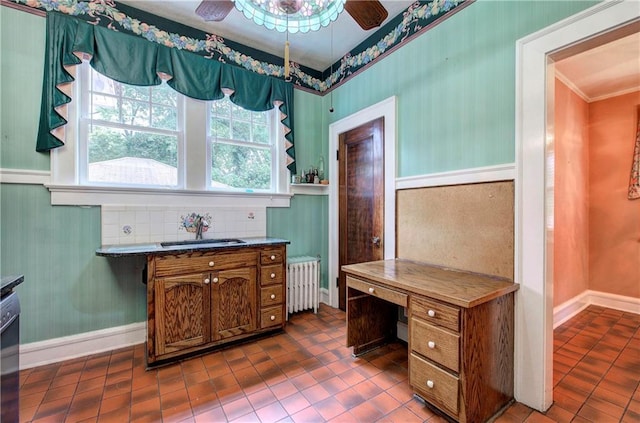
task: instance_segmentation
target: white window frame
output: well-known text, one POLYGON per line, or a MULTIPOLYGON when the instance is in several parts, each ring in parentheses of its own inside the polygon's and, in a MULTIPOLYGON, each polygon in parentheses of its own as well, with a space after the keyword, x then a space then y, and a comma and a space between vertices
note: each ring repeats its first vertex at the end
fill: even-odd
MULTIPOLYGON (((78 101, 72 100, 68 108, 68 122, 65 126, 64 145, 51 151, 51 181, 44 185, 51 191, 51 205, 78 205, 82 206, 105 205, 157 206, 181 204, 192 206, 214 207, 218 206, 231 207, 259 206, 268 207, 289 207, 291 195, 284 146, 284 133, 279 118, 279 109, 273 113, 274 119, 278 119, 276 126, 278 149, 273 164, 278 164, 278 171, 274 173, 274 181, 273 192, 224 191, 211 189, 207 173, 208 164, 207 119, 208 102, 188 98, 185 102, 184 109, 185 122, 184 135, 184 151, 178 154, 180 163, 178 173, 178 180, 183 182, 181 188, 168 188, 141 186, 81 185, 79 159, 81 152, 78 101)), ((80 84, 73 84, 72 99, 80 99, 81 93, 80 84)), ((77 67, 70 68, 72 75, 79 73, 77 67)))
MULTIPOLYGON (((279 192, 282 180, 287 180, 285 171, 284 175, 277 171, 286 167, 286 153, 283 152, 284 147, 283 142, 273 141, 274 140, 284 140, 284 135, 279 118, 280 114, 277 107, 270 111, 267 117, 269 128, 269 135, 271 142, 263 145, 267 146, 272 158, 271 163, 271 186, 269 190, 249 189, 217 189, 220 191, 247 191, 259 193, 279 192), (285 160, 277 160, 284 157, 285 160)), ((212 154, 212 148, 215 137, 212 133, 210 124, 212 116, 211 109, 211 102, 208 102, 206 111, 207 127, 207 134, 206 138, 207 142, 206 151, 207 156, 206 179, 210 185, 211 177, 211 164, 209 160, 212 154)), ((252 141, 246 142, 229 138, 231 139, 224 139, 223 143, 231 145, 252 148, 260 148, 260 144, 252 141)), ((231 115, 231 123, 235 119, 231 115)))
POLYGON ((164 188, 175 189, 182 189, 185 185, 183 168, 184 170, 185 138, 184 134, 185 104, 185 96, 177 92, 177 128, 173 130, 166 130, 143 126, 122 124, 115 122, 96 120, 92 121, 88 115, 91 111, 91 99, 90 90, 80 87, 91 87, 92 83, 91 74, 92 68, 85 62, 78 68, 79 73, 80 89, 76 89, 79 102, 76 111, 78 116, 77 123, 79 140, 87 140, 91 129, 91 125, 96 124, 116 129, 129 129, 144 132, 177 136, 177 180, 175 186, 170 186, 143 184, 123 184, 92 181, 88 181, 88 142, 78 142, 77 158, 78 168, 78 185, 85 186, 124 187, 146 189, 160 189, 164 188), (87 116, 83 116, 86 112, 87 116))

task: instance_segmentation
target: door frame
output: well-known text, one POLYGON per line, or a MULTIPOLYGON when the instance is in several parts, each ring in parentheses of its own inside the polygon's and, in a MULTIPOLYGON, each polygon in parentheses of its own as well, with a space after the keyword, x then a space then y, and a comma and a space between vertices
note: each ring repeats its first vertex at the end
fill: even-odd
POLYGON ((329 125, 328 156, 328 172, 333 182, 329 184, 328 249, 328 293, 329 305, 338 308, 338 290, 335 282, 339 275, 339 255, 338 246, 339 237, 338 224, 339 220, 338 177, 338 162, 335 155, 339 145, 339 134, 350 130, 379 117, 384 117, 384 251, 383 258, 388 259, 395 258, 395 202, 396 158, 396 122, 397 100, 395 95, 337 121, 329 125))
POLYGON ((548 72, 553 66, 548 59, 550 54, 637 19, 640 15, 638 3, 634 1, 615 2, 606 1, 523 38, 516 42, 516 96, 515 133, 516 137, 515 248, 515 281, 520 283, 515 310, 515 352, 514 356, 515 378, 514 392, 516 400, 540 411, 545 411, 552 405, 553 397, 553 282, 552 227, 546 224, 547 219, 552 218, 546 211, 545 206, 553 192, 549 187, 545 172, 548 156, 547 146, 553 143, 553 127, 548 120, 549 114, 553 112, 553 81, 548 72))

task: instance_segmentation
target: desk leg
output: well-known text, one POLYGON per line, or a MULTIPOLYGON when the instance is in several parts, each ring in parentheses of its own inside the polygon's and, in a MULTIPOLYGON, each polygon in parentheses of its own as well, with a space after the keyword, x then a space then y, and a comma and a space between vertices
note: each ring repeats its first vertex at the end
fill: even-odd
POLYGON ((347 288, 347 347, 353 346, 353 355, 357 356, 384 344, 394 340, 396 337, 397 306, 386 301, 351 288, 347 288))

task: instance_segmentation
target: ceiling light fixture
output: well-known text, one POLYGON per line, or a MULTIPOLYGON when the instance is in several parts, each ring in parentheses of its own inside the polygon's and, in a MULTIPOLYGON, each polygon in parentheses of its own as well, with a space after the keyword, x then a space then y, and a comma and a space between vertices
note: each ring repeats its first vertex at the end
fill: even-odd
POLYGON ((344 10, 345 0, 233 0, 236 8, 243 13, 245 17, 257 24, 262 25, 269 29, 274 29, 280 32, 298 33, 296 32, 306 33, 310 31, 316 31, 336 20, 339 14, 344 10))

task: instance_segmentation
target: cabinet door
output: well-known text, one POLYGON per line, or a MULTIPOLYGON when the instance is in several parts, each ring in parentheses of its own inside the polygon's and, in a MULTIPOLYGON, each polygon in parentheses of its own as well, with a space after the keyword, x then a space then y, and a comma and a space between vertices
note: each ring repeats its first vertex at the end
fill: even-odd
POLYGON ((155 279, 155 295, 156 329, 155 344, 156 355, 161 355, 204 344, 210 341, 210 320, 208 316, 211 295, 209 281, 209 274, 200 273, 188 275, 155 279))
POLYGON ((219 340, 255 331, 257 319, 257 267, 247 267, 238 269, 223 270, 216 272, 212 272, 212 300, 211 304, 212 332, 213 340, 219 340))

